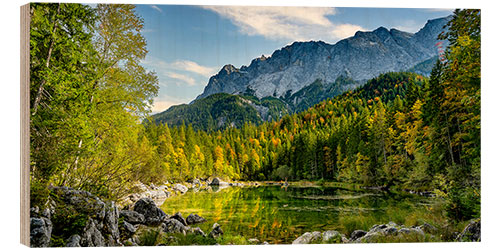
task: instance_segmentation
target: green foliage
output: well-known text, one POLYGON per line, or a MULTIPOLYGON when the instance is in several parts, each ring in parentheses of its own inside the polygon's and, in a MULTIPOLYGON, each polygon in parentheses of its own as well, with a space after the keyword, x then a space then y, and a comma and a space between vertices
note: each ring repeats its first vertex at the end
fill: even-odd
POLYGON ((166 244, 172 246, 172 245, 177 246, 199 245, 214 245, 217 243, 216 239, 215 239, 211 237, 205 237, 201 235, 193 234, 185 234, 187 235, 179 234, 174 234, 175 240, 168 240, 168 238, 165 242, 166 244))
POLYGON ((159 242, 160 244, 161 236, 161 229, 159 228, 154 228, 146 230, 140 234, 139 238, 139 242, 141 246, 156 246, 159 242))
MULTIPOLYGON (((52 215, 51 220, 53 227, 51 237, 51 247, 66 247, 66 241, 71 236, 75 234, 82 234, 87 222, 91 215, 81 211, 77 211, 71 206, 67 206, 62 202, 56 202, 55 213, 52 215)), ((59 198, 56 194, 51 194, 51 197, 57 201, 59 198)))
POLYGON ((145 129, 137 122, 148 114, 152 98, 157 94, 158 82, 154 73, 146 71, 139 63, 146 55, 146 42, 140 31, 143 27, 143 20, 137 16, 133 5, 98 5, 94 8, 86 5, 60 3, 54 4, 31 4, 30 54, 31 122, 30 132, 31 179, 33 183, 48 185, 63 185, 86 190, 108 198, 117 198, 126 193, 137 168, 151 163, 151 158, 149 145, 140 134, 145 129))
POLYGON ((38 206, 39 208, 43 208, 46 202, 50 192, 47 188, 47 186, 46 182, 41 182, 40 180, 32 178, 30 181, 30 207, 34 207, 38 206))
POLYGON ((187 105, 177 106, 148 119, 149 108, 158 89, 158 81, 155 73, 146 71, 139 63, 146 55, 146 41, 140 32, 143 27, 143 19, 137 16, 132 5, 98 5, 94 8, 86 5, 58 3, 54 4, 32 4, 30 51, 31 89, 31 186, 33 204, 42 204, 47 195, 45 187, 49 185, 63 185, 86 190, 106 198, 118 199, 129 191, 134 181, 161 183, 167 180, 181 181, 216 176, 228 179, 263 180, 271 179, 345 181, 366 186, 393 187, 435 192, 447 200, 448 215, 454 219, 463 220, 480 215, 480 10, 457 10, 449 24, 449 31, 440 37, 450 41, 445 63, 436 62, 429 79, 415 73, 403 72, 384 73, 353 90, 344 91, 358 84, 343 76, 333 83, 325 84, 317 81, 295 94, 288 93, 281 100, 273 97, 258 99, 250 91, 242 96, 216 94, 187 105), (263 117, 254 106, 267 109, 268 116, 263 117))
POLYGON ((478 218, 480 215, 480 198, 479 194, 474 187, 465 187, 465 188, 453 186, 453 188, 448 192, 447 196, 446 211, 448 216, 453 219, 458 221, 463 220, 468 220, 472 218, 478 218))
POLYGON ((248 242, 246 238, 240 235, 227 235, 225 234, 218 238, 217 239, 217 243, 219 243, 221 245, 248 245, 248 242))
MULTIPOLYGON (((448 200, 448 215, 460 220, 479 215, 479 137, 480 121, 479 85, 475 84, 479 64, 464 55, 476 56, 475 51, 470 51, 468 46, 475 48, 474 40, 457 38, 447 54, 448 64, 437 62, 429 79, 413 73, 390 73, 382 74, 353 91, 348 91, 332 99, 327 99, 300 113, 286 116, 277 121, 259 125, 245 124, 239 129, 229 129, 209 133, 199 132, 193 140, 208 156, 212 154, 215 164, 203 164, 212 170, 204 172, 229 177, 227 173, 238 172, 240 177, 246 179, 301 179, 346 181, 371 186, 391 186, 420 191, 433 191, 448 200), (457 66, 452 61, 455 57, 470 61, 476 67, 457 75, 453 72, 457 66), (464 191, 467 184, 472 190, 464 191), (455 83, 457 76, 461 82, 455 83), (437 182, 435 176, 442 178, 437 182)), ((171 129, 172 139, 184 129, 185 125, 171 129)), ((321 89, 321 83, 316 82, 307 90, 312 91, 321 89)), ((405 214, 393 219, 404 223, 405 214)))
POLYGON ((172 126, 180 126, 184 124, 191 124, 195 130, 211 131, 233 127, 240 128, 247 122, 258 125, 264 122, 278 120, 287 114, 300 112, 326 99, 339 95, 345 91, 361 85, 350 78, 341 76, 335 80, 337 81, 327 84, 318 80, 303 88, 292 95, 289 94, 279 98, 273 97, 264 97, 261 99, 255 97, 253 92, 248 91, 240 95, 233 95, 225 93, 217 93, 204 98, 197 100, 190 104, 184 104, 173 106, 166 110, 158 114, 153 115, 153 120, 157 123, 163 123, 172 126))
POLYGON ((163 112, 153 115, 153 120, 157 123, 164 123, 170 126, 179 126, 185 124, 191 124, 195 130, 201 130, 210 131, 232 127, 236 127, 241 128, 245 122, 256 124, 260 124, 264 121, 276 120, 288 113, 288 111, 285 103, 277 98, 267 97, 260 99, 253 96, 245 95, 242 96, 223 93, 217 93, 196 101, 189 105, 185 104, 174 106, 163 112), (266 113, 258 113, 262 109, 267 109, 266 113))
POLYGON ((273 179, 278 180, 284 180, 290 177, 292 174, 289 167, 285 165, 283 165, 279 167, 275 169, 274 169, 271 175, 273 179))

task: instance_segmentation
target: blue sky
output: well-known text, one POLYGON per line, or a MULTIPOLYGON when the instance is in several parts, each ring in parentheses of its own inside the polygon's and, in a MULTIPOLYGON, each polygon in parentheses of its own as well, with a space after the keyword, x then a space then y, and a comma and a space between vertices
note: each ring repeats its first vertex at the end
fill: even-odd
POLYGON ((258 7, 222 6, 143 5, 137 5, 137 12, 144 20, 145 24, 143 34, 147 40, 149 53, 142 64, 149 69, 156 71, 159 78, 160 88, 153 107, 153 113, 160 112, 173 105, 190 102, 203 91, 210 77, 226 64, 232 64, 237 67, 250 64, 251 60, 262 55, 270 55, 275 50, 295 41, 321 40, 333 44, 342 39, 352 36, 357 30, 373 30, 381 26, 412 32, 417 32, 430 19, 446 16, 452 13, 452 10, 438 9, 353 8, 305 7, 258 7))

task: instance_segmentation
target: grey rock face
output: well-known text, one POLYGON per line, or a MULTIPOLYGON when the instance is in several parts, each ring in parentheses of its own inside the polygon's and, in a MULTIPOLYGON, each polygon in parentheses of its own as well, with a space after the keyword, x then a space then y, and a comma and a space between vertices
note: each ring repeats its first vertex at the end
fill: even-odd
POLYGON ((33 247, 48 247, 50 243, 50 240, 53 226, 52 225, 51 221, 47 218, 42 217, 40 218, 33 217, 31 218, 30 219, 30 246, 33 247))
POLYGON ((81 238, 80 236, 75 234, 75 235, 70 236, 70 238, 66 241, 67 243, 66 242, 66 247, 81 247, 80 242, 81 238))
MULTIPOLYGON (((41 212, 42 218, 32 217, 32 233, 35 243, 33 246, 37 245, 36 239, 44 244, 48 244, 46 238, 50 239, 51 235, 52 225, 47 217, 55 216, 59 216, 60 211, 55 207, 63 207, 72 213, 87 216, 86 223, 78 243, 77 236, 73 235, 67 240, 67 244, 85 246, 117 246, 121 245, 119 240, 120 236, 118 225, 119 210, 114 202, 104 202, 98 197, 88 192, 65 187, 51 187, 52 193, 59 198, 49 201, 48 207, 41 212), (43 224, 38 219, 42 219, 43 224)), ((33 209, 32 214, 36 214, 38 209, 33 209)), ((62 212, 67 214, 67 211, 62 212)), ((66 217, 66 214, 61 215, 66 217)))
POLYGON ((202 223, 206 221, 204 218, 196 214, 190 214, 186 219, 187 224, 190 225, 200 223, 202 223))
POLYGON ((132 224, 141 224, 145 223, 145 220, 144 215, 141 214, 135 211, 129 210, 121 210, 120 213, 120 218, 121 216, 124 220, 125 221, 132 224))
POLYGON ((212 94, 223 92, 231 94, 245 93, 248 89, 254 91, 257 97, 273 96, 280 97, 284 96, 289 90, 292 94, 318 79, 324 82, 332 82, 341 75, 347 75, 356 80, 366 80, 385 72, 405 70, 422 61, 437 55, 436 43, 438 34, 443 31, 443 27, 451 17, 446 17, 427 21, 426 25, 415 34, 381 27, 371 32, 364 32, 358 31, 354 36, 342 40, 333 45, 321 41, 297 42, 275 51, 270 57, 262 57, 254 59, 249 65, 236 68, 232 65, 226 65, 215 75, 211 77, 204 91, 197 99, 203 98, 212 94))
POLYGON ((89 219, 84 229, 84 233, 83 234, 80 242, 82 247, 99 247, 106 246, 105 241, 105 239, 101 233, 93 219, 89 219))
POLYGON ((103 223, 103 227, 105 227, 102 231, 109 234, 108 241, 108 245, 112 246, 115 245, 120 245, 118 239, 120 238, 119 229, 118 225, 119 211, 117 207, 114 203, 115 202, 110 202, 110 206, 106 206, 106 212, 105 217, 102 223, 103 223))
POLYGON ((481 223, 480 219, 478 220, 472 220, 457 237, 457 241, 462 241, 460 242, 469 241, 475 242, 477 241, 481 241, 481 223))
POLYGON ((147 225, 156 226, 160 225, 163 220, 167 215, 159 208, 155 205, 154 201, 150 198, 143 198, 141 199, 135 203, 134 207, 134 211, 135 211, 143 215, 145 219, 145 224, 147 225))
POLYGON ((129 223, 126 221, 124 221, 123 224, 123 230, 130 235, 135 233, 137 230, 137 228, 133 225, 129 223))

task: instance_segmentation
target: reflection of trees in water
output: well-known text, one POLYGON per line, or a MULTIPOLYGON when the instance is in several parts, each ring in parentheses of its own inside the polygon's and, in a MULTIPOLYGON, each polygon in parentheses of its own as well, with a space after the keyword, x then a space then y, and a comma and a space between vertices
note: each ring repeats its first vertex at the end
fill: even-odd
POLYGON ((208 231, 214 222, 218 222, 226 233, 233 235, 242 235, 247 238, 255 238, 273 243, 289 243, 306 231, 338 230, 344 232, 350 227, 366 224, 386 223, 393 218, 391 214, 409 214, 416 209, 414 204, 418 201, 392 195, 362 195, 358 192, 334 188, 303 188, 289 187, 285 190, 279 186, 269 186, 271 187, 245 188, 233 187, 220 190, 218 192, 208 191, 190 192, 182 196, 169 198, 162 207, 169 215, 179 211, 186 216, 190 213, 197 213, 206 218, 208 222, 199 226, 208 231), (341 197, 344 199, 314 199, 314 197, 341 197), (296 198, 298 197, 312 197, 312 199, 296 198))

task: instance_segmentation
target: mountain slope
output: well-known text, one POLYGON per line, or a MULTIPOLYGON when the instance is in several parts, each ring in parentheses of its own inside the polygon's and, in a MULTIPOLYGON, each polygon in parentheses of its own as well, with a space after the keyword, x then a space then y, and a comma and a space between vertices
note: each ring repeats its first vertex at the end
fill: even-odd
POLYGON ((214 130, 229 127, 241 127, 246 122, 257 124, 267 121, 276 120, 288 112, 288 110, 285 103, 277 98, 269 97, 259 99, 253 96, 241 96, 224 93, 218 93, 196 101, 190 104, 184 104, 171 107, 163 112, 153 115, 153 118, 156 123, 165 123, 171 126, 178 126, 184 124, 191 124, 195 130, 214 130))
POLYGON ((203 93, 199 95, 197 99, 203 98, 215 93, 225 93, 238 94, 250 89, 260 98, 268 96, 283 97, 288 93, 293 94, 319 79, 323 82, 334 82, 338 77, 343 75, 352 78, 357 81, 364 81, 385 72, 405 70, 436 55, 437 51, 435 45, 438 34, 443 31, 443 27, 452 17, 446 17, 428 21, 424 27, 415 34, 382 27, 370 32, 364 32, 358 31, 354 36, 340 41, 333 45, 321 41, 297 42, 275 51, 270 57, 263 56, 252 61, 250 65, 236 68, 232 65, 226 65, 215 75, 211 77, 203 93))
POLYGON ((304 110, 328 98, 332 98, 343 93, 348 90, 352 90, 361 85, 361 83, 355 81, 350 78, 343 76, 339 76, 334 82, 330 83, 323 83, 319 78, 311 84, 294 93, 293 95, 290 95, 291 90, 287 92, 284 97, 280 98, 288 104, 290 111, 296 113, 304 110))
POLYGON ((153 118, 156 123, 165 123, 171 126, 178 126, 184 124, 191 124, 194 129, 211 130, 222 129, 228 127, 240 127, 246 122, 257 124, 267 121, 277 120, 287 114, 296 113, 304 110, 328 98, 331 98, 341 94, 348 90, 353 90, 361 84, 345 76, 341 76, 331 83, 325 83, 318 79, 311 84, 306 86, 292 95, 289 91, 285 96, 280 98, 270 97, 257 98, 252 90, 248 89, 243 93, 239 95, 235 95, 224 93, 217 93, 201 99, 197 100, 190 104, 185 104, 174 106, 158 114, 153 115, 153 118))

